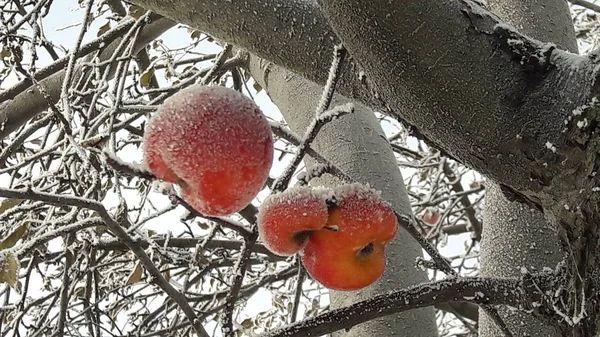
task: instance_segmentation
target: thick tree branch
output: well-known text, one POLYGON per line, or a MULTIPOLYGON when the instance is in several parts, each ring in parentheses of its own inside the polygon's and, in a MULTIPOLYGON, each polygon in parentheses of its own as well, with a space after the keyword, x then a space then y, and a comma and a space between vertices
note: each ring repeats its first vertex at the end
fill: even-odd
POLYGON ((342 74, 339 84, 340 92, 400 117, 419 129, 420 133, 454 157, 485 174, 509 186, 535 204, 548 203, 549 199, 538 195, 547 177, 539 177, 554 161, 548 160, 547 143, 562 145, 565 113, 587 102, 593 93, 596 75, 595 58, 573 55, 519 34, 477 3, 468 0, 443 2, 433 0, 412 2, 407 6, 394 6, 382 0, 365 7, 360 0, 322 1, 322 13, 314 2, 307 1, 273 1, 266 8, 262 2, 199 3, 189 0, 177 3, 195 11, 178 11, 169 1, 133 0, 137 4, 212 34, 322 84, 326 81, 329 50, 338 41, 327 22, 331 24, 361 68, 352 65, 342 74))
POLYGON ((343 329, 349 329, 353 326, 376 318, 404 311, 451 301, 466 301, 474 303, 494 305, 503 304, 512 306, 516 308, 522 307, 525 302, 525 289, 521 280, 517 279, 483 278, 452 278, 445 280, 421 284, 387 294, 380 295, 344 308, 337 309, 307 320, 289 326, 278 331, 263 335, 263 337, 301 337, 319 336, 343 329))

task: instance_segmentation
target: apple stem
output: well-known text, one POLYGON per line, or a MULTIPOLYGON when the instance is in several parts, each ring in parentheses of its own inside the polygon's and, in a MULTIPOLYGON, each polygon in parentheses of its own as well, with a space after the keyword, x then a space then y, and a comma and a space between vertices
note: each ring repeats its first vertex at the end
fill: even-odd
POLYGON ((338 207, 337 202, 337 198, 336 200, 335 196, 331 196, 331 197, 326 199, 326 202, 328 210, 330 211, 338 207))

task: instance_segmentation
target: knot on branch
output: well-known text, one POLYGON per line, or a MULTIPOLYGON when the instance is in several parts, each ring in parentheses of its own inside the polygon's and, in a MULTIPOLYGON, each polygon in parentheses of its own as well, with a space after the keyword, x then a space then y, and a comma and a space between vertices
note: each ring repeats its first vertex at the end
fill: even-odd
POLYGON ((462 11, 463 15, 469 19, 471 26, 476 32, 483 33, 488 35, 492 35, 495 27, 497 23, 501 22, 500 18, 491 12, 486 9, 480 1, 464 0, 461 2, 462 7, 462 11))
POLYGON ((537 80, 543 78, 546 72, 551 65, 550 58, 556 46, 552 44, 543 43, 521 34, 512 27, 504 24, 497 24, 494 29, 494 35, 502 50, 511 55, 512 59, 519 62, 525 72, 536 75, 537 80))

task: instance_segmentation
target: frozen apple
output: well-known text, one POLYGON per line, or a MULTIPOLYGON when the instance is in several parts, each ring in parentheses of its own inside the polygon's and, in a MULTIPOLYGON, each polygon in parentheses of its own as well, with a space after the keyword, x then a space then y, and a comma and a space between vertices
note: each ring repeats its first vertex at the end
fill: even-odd
POLYGON ((265 200, 259 209, 257 220, 259 235, 267 248, 274 253, 283 256, 295 254, 305 246, 308 239, 314 231, 324 227, 328 219, 328 211, 325 190, 317 190, 306 187, 294 187, 283 192, 271 195, 265 200))
POLYGON ((184 197, 196 210, 205 215, 218 216, 228 215, 240 210, 250 203, 265 183, 272 164, 273 156, 272 137, 268 121, 253 101, 235 90, 219 86, 208 86, 194 85, 179 92, 165 101, 150 121, 144 137, 144 153, 145 163, 149 170, 161 179, 178 184, 182 187, 184 197))
POLYGON ((382 275, 386 265, 385 250, 385 245, 395 237, 398 225, 394 212, 388 204, 375 191, 360 184, 347 184, 334 190, 336 205, 330 208, 326 227, 311 234, 305 247, 300 253, 303 264, 310 275, 326 287, 335 290, 354 290, 362 288, 374 282, 382 275))
POLYGON ((435 225, 438 221, 440 217, 440 213, 432 209, 428 208, 427 208, 424 213, 422 219, 425 223, 432 225, 435 225))

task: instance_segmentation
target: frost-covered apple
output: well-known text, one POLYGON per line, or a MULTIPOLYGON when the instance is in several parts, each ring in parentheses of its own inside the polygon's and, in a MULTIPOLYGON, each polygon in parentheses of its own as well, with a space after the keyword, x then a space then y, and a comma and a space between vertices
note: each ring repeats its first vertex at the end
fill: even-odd
POLYGON ((304 249, 300 252, 302 261, 309 274, 327 288, 338 290, 354 290, 362 288, 376 281, 382 275, 385 268, 385 245, 395 237, 399 225, 392 209, 379 195, 376 191, 359 184, 348 184, 334 189, 336 205, 330 208, 326 227, 312 233, 304 249))
POLYGON ((436 211, 429 208, 427 209, 426 209, 423 215, 422 220, 426 223, 431 225, 435 225, 439 219, 440 217, 440 213, 436 211))
POLYGON ((257 224, 260 238, 268 249, 274 253, 284 256, 295 254, 305 246, 308 239, 314 231, 324 227, 328 219, 328 211, 325 190, 318 190, 307 187, 294 187, 283 192, 271 195, 260 206, 257 218, 257 224))
POLYGON ((272 137, 268 121, 253 101, 235 90, 219 86, 207 86, 195 85, 178 92, 163 103, 151 120, 144 136, 144 158, 147 168, 160 179, 178 184, 182 187, 184 199, 198 211, 204 215, 219 216, 231 214, 242 209, 256 196, 266 181, 273 159, 272 137))

